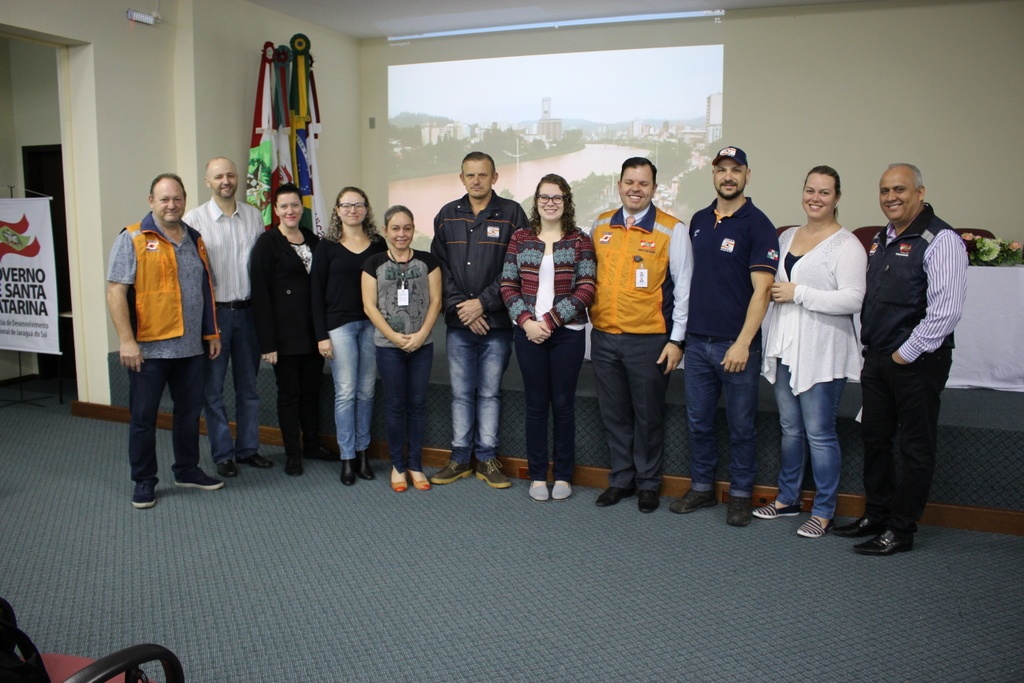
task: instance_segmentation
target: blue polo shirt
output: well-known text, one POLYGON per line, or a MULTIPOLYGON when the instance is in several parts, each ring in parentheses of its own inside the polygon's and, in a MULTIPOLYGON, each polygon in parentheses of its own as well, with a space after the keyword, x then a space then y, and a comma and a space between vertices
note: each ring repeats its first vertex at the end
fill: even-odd
MULTIPOLYGON (((750 273, 756 271, 768 272, 774 275, 778 268, 779 244, 775 227, 765 214, 754 206, 750 197, 734 214, 718 218, 715 213, 717 201, 694 214, 689 226, 694 262, 689 301, 688 333, 723 339, 735 339, 742 329, 753 291, 750 273)), ((759 330, 754 341, 760 342, 759 330)))

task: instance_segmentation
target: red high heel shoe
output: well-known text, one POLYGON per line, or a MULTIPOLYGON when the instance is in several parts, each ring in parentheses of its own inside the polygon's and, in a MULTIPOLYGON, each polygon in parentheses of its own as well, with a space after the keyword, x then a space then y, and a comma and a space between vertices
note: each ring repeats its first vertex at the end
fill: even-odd
POLYGON ((407 491, 408 487, 408 481, 407 483, 406 473, 399 473, 393 466, 392 470, 390 483, 392 490, 399 493, 407 491), (400 479, 396 479, 396 477, 400 477, 400 479))
POLYGON ((426 477, 423 473, 410 470, 408 470, 408 474, 412 480, 413 486, 420 491, 427 491, 431 489, 431 485, 426 477))

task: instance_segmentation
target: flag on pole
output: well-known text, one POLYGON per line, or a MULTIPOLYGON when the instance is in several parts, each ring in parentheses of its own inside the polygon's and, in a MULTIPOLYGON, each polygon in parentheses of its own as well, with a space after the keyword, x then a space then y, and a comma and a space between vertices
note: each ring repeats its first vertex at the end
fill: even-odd
MULTIPOLYGON (((330 217, 325 209, 324 192, 320 184, 316 151, 318 145, 321 128, 319 116, 319 107, 313 71, 311 69, 308 74, 309 88, 308 100, 309 104, 310 120, 308 127, 310 144, 308 146, 308 153, 310 168, 309 172, 313 189, 311 209, 315 233, 322 237, 326 234, 330 217)), ((309 63, 312 67, 312 57, 309 63)))
POLYGON ((293 60, 289 46, 279 45, 275 52, 275 65, 273 83, 273 114, 276 157, 273 190, 281 184, 294 182, 294 161, 290 138, 291 130, 291 122, 288 101, 290 71, 293 60))
POLYGON ((293 60, 289 96, 289 106, 291 118, 291 129, 292 157, 296 183, 300 190, 305 209, 302 224, 320 236, 324 235, 327 227, 316 162, 316 148, 320 125, 315 105, 316 99, 315 86, 311 76, 312 58, 309 51, 310 45, 308 37, 303 34, 295 34, 290 41, 293 60))
POLYGON ((273 100, 272 75, 275 52, 273 43, 268 41, 264 43, 257 89, 247 173, 246 201, 261 212, 265 228, 269 228, 274 220, 270 199, 273 191, 273 179, 277 153, 272 106, 273 100))
POLYGON ((272 194, 280 184, 292 182, 300 187, 304 207, 303 226, 323 236, 327 226, 327 216, 320 187, 316 157, 316 147, 321 128, 317 95, 311 69, 313 60, 309 52, 309 39, 302 34, 297 34, 290 40, 291 46, 280 45, 276 49, 269 40, 263 47, 251 137, 246 199, 262 212, 265 228, 273 224, 272 194))

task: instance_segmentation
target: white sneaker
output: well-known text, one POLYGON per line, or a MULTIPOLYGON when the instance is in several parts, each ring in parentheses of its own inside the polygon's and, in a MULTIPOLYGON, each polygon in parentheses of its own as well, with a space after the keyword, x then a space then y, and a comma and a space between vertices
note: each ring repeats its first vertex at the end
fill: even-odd
POLYGON ((570 497, 572 493, 571 485, 566 481, 557 480, 559 481, 555 481, 551 496, 553 500, 559 501, 564 500, 570 497))
POLYGON ((539 502, 543 502, 549 500, 549 492, 546 481, 532 481, 529 491, 529 494, 532 499, 539 502))

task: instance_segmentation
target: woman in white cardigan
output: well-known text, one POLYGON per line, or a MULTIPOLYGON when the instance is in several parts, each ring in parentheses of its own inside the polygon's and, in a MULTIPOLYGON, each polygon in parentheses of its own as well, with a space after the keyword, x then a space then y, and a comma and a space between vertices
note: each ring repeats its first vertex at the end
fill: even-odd
POLYGON ((837 222, 837 208, 841 193, 839 174, 829 166, 817 166, 805 178, 802 204, 808 219, 804 225, 787 230, 780 236, 781 262, 772 290, 772 306, 762 372, 774 386, 782 433, 779 493, 775 501, 754 511, 756 518, 769 519, 800 514, 799 496, 806 459, 810 456, 816 489, 811 518, 798 529, 799 536, 818 538, 831 531, 836 501, 841 458, 835 424, 838 405, 847 379, 859 379, 861 364, 861 351, 854 327, 853 315, 859 312, 865 292, 866 255, 859 240, 837 222))

